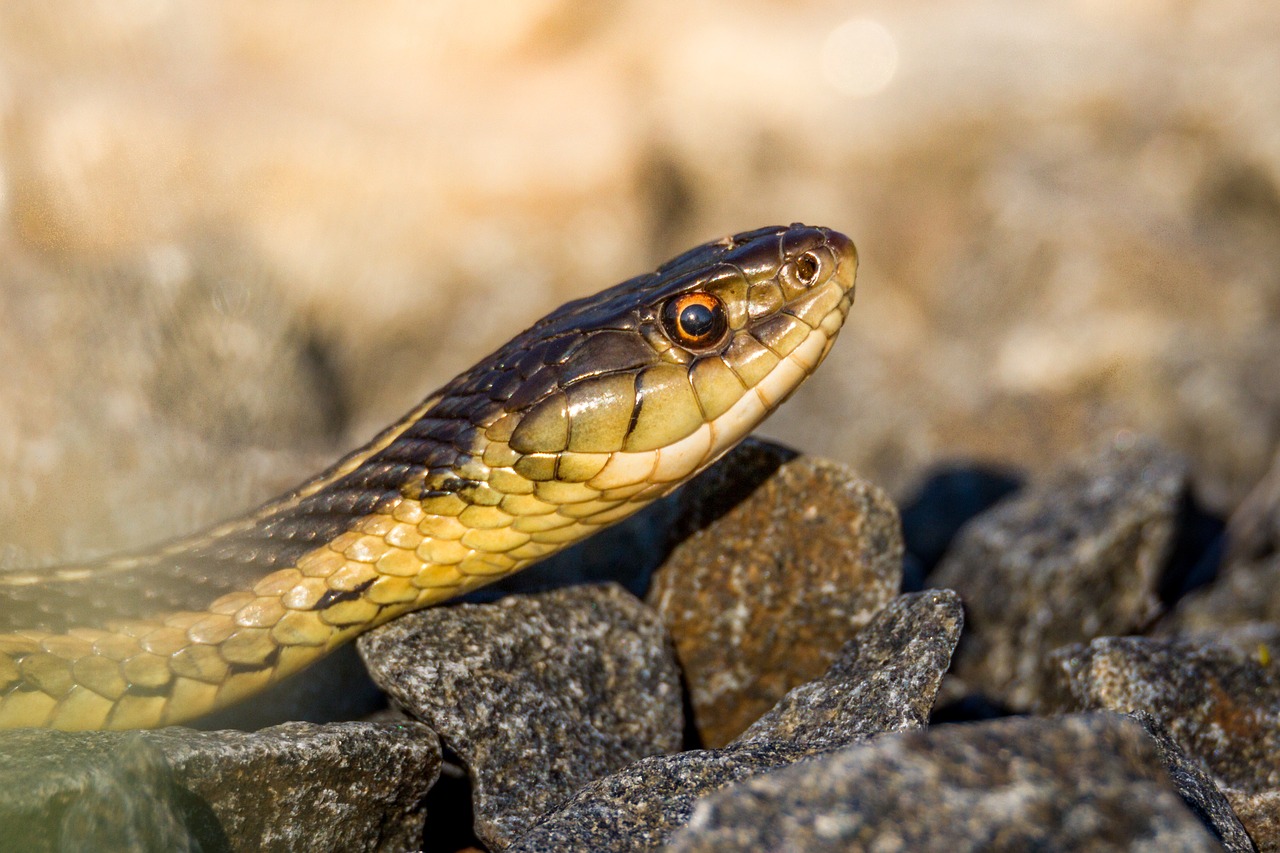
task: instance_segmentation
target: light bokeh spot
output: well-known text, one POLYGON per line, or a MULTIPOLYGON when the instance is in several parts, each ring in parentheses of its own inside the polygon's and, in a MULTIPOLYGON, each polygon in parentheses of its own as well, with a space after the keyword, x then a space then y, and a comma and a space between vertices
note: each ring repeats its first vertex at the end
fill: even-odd
POLYGON ((821 64, 825 80, 843 95, 854 97, 867 97, 883 91, 895 76, 898 66, 898 49, 896 40, 885 26, 871 19, 855 18, 843 22, 830 32, 824 43, 821 54, 821 64))

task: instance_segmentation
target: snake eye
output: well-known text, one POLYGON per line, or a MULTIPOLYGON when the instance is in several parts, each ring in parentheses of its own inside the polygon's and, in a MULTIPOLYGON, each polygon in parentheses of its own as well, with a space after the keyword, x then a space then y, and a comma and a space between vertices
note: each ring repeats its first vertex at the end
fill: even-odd
POLYGON ((819 262, 816 256, 810 252, 806 252, 798 257, 795 261, 795 266, 796 274, 804 285, 812 285, 816 279, 820 266, 819 262))
POLYGON ((673 341, 683 346, 698 349, 713 347, 722 341, 728 328, 728 321, 724 304, 719 298, 704 292, 692 292, 674 298, 665 305, 662 312, 662 322, 667 333, 673 341))

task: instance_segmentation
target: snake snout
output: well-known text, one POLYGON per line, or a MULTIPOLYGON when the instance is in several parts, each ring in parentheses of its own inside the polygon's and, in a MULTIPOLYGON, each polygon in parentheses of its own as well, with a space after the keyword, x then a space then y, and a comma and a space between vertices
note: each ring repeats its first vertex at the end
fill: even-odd
POLYGON ((837 266, 835 277, 846 291, 852 291, 859 261, 857 249, 852 240, 844 234, 834 230, 826 229, 826 244, 832 251, 836 258, 837 266))

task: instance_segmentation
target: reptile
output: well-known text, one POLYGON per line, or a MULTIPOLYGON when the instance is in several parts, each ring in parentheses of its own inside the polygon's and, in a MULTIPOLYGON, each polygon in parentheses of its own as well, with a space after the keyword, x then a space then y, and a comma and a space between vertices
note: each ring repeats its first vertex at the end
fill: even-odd
POLYGON ((43 570, 0 572, 0 728, 45 727, 68 730, 146 728, 184 722, 244 699, 310 664, 358 634, 412 610, 446 601, 534 563, 666 495, 719 458, 791 394, 829 352, 853 300, 857 255, 853 243, 837 231, 795 224, 752 231, 697 246, 649 272, 555 310, 424 400, 397 422, 319 475, 245 515, 145 551, 43 570))

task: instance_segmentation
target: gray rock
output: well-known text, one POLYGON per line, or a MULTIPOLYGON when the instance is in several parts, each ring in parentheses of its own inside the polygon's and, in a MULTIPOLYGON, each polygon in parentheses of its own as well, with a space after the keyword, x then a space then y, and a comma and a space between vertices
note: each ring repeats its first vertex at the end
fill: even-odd
POLYGON ((1179 501, 1188 483, 1184 461, 1154 442, 1119 438, 1097 455, 1070 466, 974 519, 961 533, 947 558, 930 579, 931 585, 955 589, 965 601, 967 629, 953 669, 965 681, 1019 710, 1031 707, 1039 694, 1043 655, 1050 650, 1101 635, 1129 633, 1146 625, 1160 612, 1157 590, 1163 563, 1170 548, 1179 501))
POLYGON ((806 746, 754 742, 711 750, 695 750, 643 759, 610 776, 583 787, 572 798, 546 816, 508 848, 508 853, 541 853, 554 850, 580 850, 604 853, 660 848, 670 835, 687 821, 698 798, 724 786, 812 756, 815 752, 806 746))
POLYGON ((1129 715, 1143 727, 1156 746, 1157 752, 1169 773, 1183 801, 1230 853, 1256 853, 1257 849, 1228 800, 1213 781, 1201 762, 1188 756, 1160 722, 1148 712, 1140 711, 1129 715))
POLYGON ((164 729, 145 736, 164 752, 178 779, 195 796, 209 803, 222 829, 236 848, 263 850, 330 849, 373 849, 396 850, 418 847, 425 815, 424 798, 436 779, 440 763, 440 745, 435 733, 420 724, 339 723, 324 725, 289 723, 252 734, 231 731, 202 733, 198 739, 181 730, 164 729))
POLYGON ((1274 759, 1280 752, 1280 678, 1273 667, 1264 666, 1228 647, 1139 637, 1106 638, 1056 651, 1047 660, 1048 679, 1042 710, 1049 712, 1104 710, 1126 713, 1146 710, 1165 726, 1184 750, 1204 761, 1217 780, 1236 787, 1271 788, 1280 786, 1280 767, 1274 759))
POLYGON ((1201 851, 1217 849, 1213 838, 1179 800, 1149 739, 1135 722, 1109 715, 1084 715, 1051 719, 1016 718, 888 735, 799 765, 774 771, 712 794, 698 804, 689 824, 671 839, 672 852, 764 850, 842 851, 851 849, 932 851, 989 850, 1090 850, 1201 851))
POLYGON ((778 445, 748 440, 680 493, 674 549, 656 574, 647 601, 660 612, 671 632, 690 693, 696 725, 705 745, 716 748, 729 742, 776 703, 789 689, 819 676, 834 661, 843 643, 859 631, 900 590, 903 548, 898 511, 886 494, 842 464, 800 456, 778 445))
POLYGON ((963 625, 963 610, 958 596, 950 590, 930 590, 898 597, 878 614, 868 627, 846 646, 837 662, 819 679, 791 690, 774 708, 749 727, 734 743, 761 741, 807 745, 813 748, 839 747, 871 734, 925 726, 963 625))
POLYGON ((53 849, 60 851, 135 850, 146 851, 199 851, 202 847, 189 826, 170 767, 161 752, 141 738, 123 738, 116 753, 84 773, 80 789, 67 799, 61 811, 49 809, 28 818, 0 822, 0 849, 12 850, 53 849))
POLYGON ((1053 711, 1104 709, 1124 712, 1147 711, 1164 726, 1186 753, 1204 762, 1259 850, 1280 849, 1280 828, 1268 808, 1280 802, 1280 768, 1274 757, 1280 753, 1280 677, 1274 668, 1228 647, 1181 639, 1101 638, 1089 644, 1065 648, 1052 654, 1047 663, 1049 683, 1043 709, 1053 711))
POLYGON ((656 847, 687 820, 698 798, 727 785, 885 731, 918 727, 924 723, 959 633, 961 616, 956 596, 948 591, 929 591, 900 597, 884 609, 843 651, 840 658, 821 680, 795 689, 770 713, 729 747, 648 758, 587 786, 516 842, 512 850, 533 852, 551 850, 624 851, 656 847))
POLYGON ((441 751, 433 733, 419 724, 397 725, 346 723, 321 726, 295 722, 252 734, 232 731, 202 732, 176 728, 134 733, 19 730, 0 734, 0 753, 7 759, 0 767, 0 849, 191 849, 195 850, 406 849, 421 845, 425 797, 438 773, 441 751))
POLYGON ((682 718, 679 675, 665 630, 655 614, 615 584, 565 589, 528 597, 515 596, 493 604, 465 604, 413 613, 362 637, 358 645, 373 677, 402 709, 431 726, 468 769, 473 785, 476 836, 492 847, 503 848, 541 814, 561 803, 580 787, 645 756, 674 751, 681 744, 682 718))

